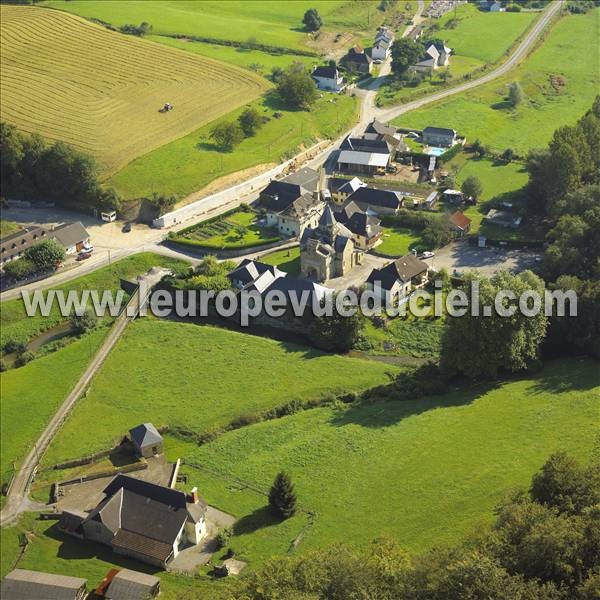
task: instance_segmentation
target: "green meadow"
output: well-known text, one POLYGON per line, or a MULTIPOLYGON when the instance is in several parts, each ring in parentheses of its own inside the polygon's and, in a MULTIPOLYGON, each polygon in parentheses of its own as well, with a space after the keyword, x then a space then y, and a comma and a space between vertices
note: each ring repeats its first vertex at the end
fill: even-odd
MULTIPOLYGON (((294 49, 308 50, 306 43, 308 37, 301 18, 307 10, 316 4, 305 0, 284 3, 256 0, 249 2, 242 0, 222 2, 218 0, 198 2, 191 0, 157 0, 150 2, 135 0, 124 2, 117 0, 51 0, 43 5, 75 13, 83 17, 100 19, 115 26, 145 21, 151 23, 154 34, 175 34, 241 42, 253 39, 263 44, 294 49)), ((384 16, 376 7, 375 3, 365 0, 350 2, 343 0, 320 0, 317 7, 328 31, 374 29, 384 16)))
POLYGON ((78 404, 52 444, 44 460, 48 465, 66 458, 81 456, 108 446, 141 420, 153 422, 157 426, 179 426, 198 434, 223 425, 242 415, 275 407, 293 400, 309 400, 368 388, 388 381, 388 374, 397 374, 398 368, 372 361, 325 354, 311 348, 214 327, 144 318, 131 324, 96 376, 86 397, 78 404), (94 425, 94 435, 82 439, 81 431, 94 425))
POLYGON ((299 247, 295 247, 287 249, 276 251, 262 256, 260 259, 264 263, 277 266, 278 268, 292 276, 298 276, 300 273, 300 252, 299 247))
POLYGON ((297 149, 309 147, 319 139, 332 138, 349 128, 356 121, 358 108, 357 100, 353 96, 325 94, 315 104, 311 111, 290 111, 281 106, 272 94, 251 104, 270 119, 253 137, 247 138, 230 152, 223 151, 210 140, 210 132, 218 122, 236 120, 243 108, 233 112, 218 120, 133 161, 111 178, 110 182, 125 198, 137 198, 150 195, 154 192, 174 194, 181 198, 204 187, 213 180, 225 175, 262 164, 275 164, 293 155, 297 149))
POLYGON ((492 522, 494 508, 511 489, 528 486, 531 476, 553 451, 564 450, 586 462, 598 444, 600 373, 592 361, 565 360, 548 364, 540 374, 462 388, 439 397, 364 405, 318 408, 230 432, 200 447, 168 437, 166 447, 172 447, 171 457, 182 457, 190 485, 197 485, 208 502, 239 517, 231 544, 238 556, 255 563, 288 550, 301 531, 305 532, 295 551, 299 552, 340 542, 361 546, 381 534, 394 535, 409 551, 418 552, 434 545, 452 544, 492 522), (282 523, 275 522, 265 509, 266 499, 264 495, 277 472, 286 469, 294 481, 301 510, 293 518, 282 523))
POLYGON ((575 123, 591 105, 600 85, 600 58, 597 53, 590 52, 590 40, 597 37, 600 14, 600 9, 596 9, 585 15, 576 15, 563 17, 548 33, 544 41, 522 64, 505 76, 486 85, 399 117, 393 123, 399 126, 420 128, 430 125, 453 128, 472 141, 477 138, 494 149, 501 151, 509 147, 522 154, 532 148, 546 145, 558 125, 575 123), (508 86, 515 81, 519 82, 526 96, 522 104, 515 109, 507 101, 508 86))

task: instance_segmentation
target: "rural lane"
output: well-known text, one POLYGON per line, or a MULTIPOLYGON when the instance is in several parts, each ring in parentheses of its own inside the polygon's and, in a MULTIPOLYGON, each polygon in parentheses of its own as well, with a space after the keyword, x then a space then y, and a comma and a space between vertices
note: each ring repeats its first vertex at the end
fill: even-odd
POLYGON ((402 105, 387 109, 375 108, 372 113, 372 117, 382 121, 389 121, 401 115, 429 104, 483 85, 504 75, 517 65, 526 57, 540 34, 557 12, 561 10, 564 0, 559 0, 552 2, 525 37, 508 59, 499 66, 488 73, 478 78, 459 85, 402 105))

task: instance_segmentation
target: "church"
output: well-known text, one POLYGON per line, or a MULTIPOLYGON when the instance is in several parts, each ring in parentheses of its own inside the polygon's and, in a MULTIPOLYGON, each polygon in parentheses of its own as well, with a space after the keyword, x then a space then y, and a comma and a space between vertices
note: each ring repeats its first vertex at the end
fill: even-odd
POLYGON ((304 232, 300 244, 301 274, 305 277, 317 282, 321 282, 345 275, 357 265, 362 263, 363 252, 354 245, 352 232, 346 226, 337 221, 331 208, 327 205, 316 228, 307 228, 304 232))

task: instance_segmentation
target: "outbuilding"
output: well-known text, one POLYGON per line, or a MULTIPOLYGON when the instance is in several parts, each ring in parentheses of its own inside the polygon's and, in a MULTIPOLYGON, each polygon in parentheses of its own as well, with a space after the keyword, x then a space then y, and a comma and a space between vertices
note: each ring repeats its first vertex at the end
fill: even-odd
POLYGON ((163 452, 163 446, 164 442, 163 438, 152 423, 145 423, 137 426, 129 431, 132 442, 139 456, 146 458, 154 456, 163 452))

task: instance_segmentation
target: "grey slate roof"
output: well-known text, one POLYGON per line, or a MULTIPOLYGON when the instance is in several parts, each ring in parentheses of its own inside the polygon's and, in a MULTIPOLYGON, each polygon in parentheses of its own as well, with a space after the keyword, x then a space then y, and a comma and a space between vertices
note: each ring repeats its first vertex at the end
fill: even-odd
POLYGON ((372 206, 376 208, 379 207, 396 209, 400 207, 402 199, 402 195, 398 192, 387 190, 383 190, 367 187, 361 187, 351 194, 348 199, 360 204, 372 206))
POLYGON ((404 283, 408 283, 414 277, 428 270, 428 264, 418 259, 413 254, 409 254, 399 258, 380 269, 373 269, 368 277, 367 282, 372 283, 378 282, 382 289, 391 290, 394 285, 398 280, 404 283))
POLYGON ((302 186, 294 183, 289 183, 281 180, 272 180, 262 191, 260 195, 262 205, 270 211, 278 213, 284 210, 293 202, 307 191, 302 186))
POLYGON ((362 211, 355 202, 350 201, 339 211, 336 212, 336 219, 346 227, 353 233, 370 239, 381 233, 382 229, 380 225, 380 220, 362 211))
POLYGON ((317 77, 332 79, 336 79, 340 76, 336 67, 326 66, 318 66, 312 71, 312 76, 317 77))
POLYGON ((348 137, 343 142, 340 147, 340 150, 349 150, 358 152, 373 153, 389 154, 390 150, 390 144, 383 138, 376 139, 354 138, 348 137))
POLYGON ((276 272, 276 267, 271 265, 266 264, 259 261, 254 261, 250 259, 244 259, 236 268, 228 273, 228 278, 233 281, 234 280, 241 281, 244 285, 256 280, 261 275, 267 271, 274 275, 276 272))
POLYGON ((110 600, 146 600, 159 591, 160 580, 155 576, 127 569, 121 569, 114 577, 108 587, 105 597, 110 600))
POLYGON ((303 168, 294 172, 282 179, 283 182, 299 185, 306 190, 313 192, 317 191, 319 184, 319 178, 320 180, 319 172, 308 167, 303 168))
POLYGON ((87 584, 87 579, 21 569, 15 569, 8 574, 2 582, 0 590, 0 597, 4 600, 74 600, 77 596, 80 589, 87 584))
POLYGON ((428 126, 423 130, 423 134, 431 133, 437 135, 446 135, 452 137, 456 136, 456 131, 452 129, 436 127, 432 126, 428 126))
POLYGON ((81 222, 74 222, 72 223, 64 224, 56 228, 51 232, 51 236, 56 238, 57 241, 65 247, 70 247, 90 238, 89 234, 81 222))
POLYGON ((0 243, 1 245, 1 261, 8 260, 32 246, 45 240, 51 238, 51 231, 43 227, 28 227, 2 238, 0 243))
POLYGON ((366 131, 367 133, 371 132, 376 133, 382 135, 389 135, 393 136, 396 132, 396 128, 381 122, 375 119, 367 126, 366 131))
POLYGON ((163 438, 152 423, 144 423, 132 428, 129 432, 135 445, 141 448, 143 447, 155 445, 163 442, 163 438))

